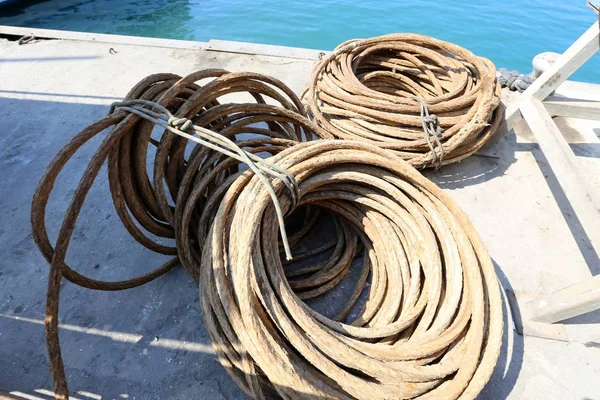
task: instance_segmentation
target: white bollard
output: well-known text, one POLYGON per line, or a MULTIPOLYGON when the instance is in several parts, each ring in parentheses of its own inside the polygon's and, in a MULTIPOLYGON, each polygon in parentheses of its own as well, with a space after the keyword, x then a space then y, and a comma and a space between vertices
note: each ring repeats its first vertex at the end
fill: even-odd
POLYGON ((549 52, 545 52, 539 54, 535 56, 532 62, 533 70, 531 74, 532 77, 535 78, 539 77, 541 74, 551 67, 554 62, 560 57, 560 53, 549 52))

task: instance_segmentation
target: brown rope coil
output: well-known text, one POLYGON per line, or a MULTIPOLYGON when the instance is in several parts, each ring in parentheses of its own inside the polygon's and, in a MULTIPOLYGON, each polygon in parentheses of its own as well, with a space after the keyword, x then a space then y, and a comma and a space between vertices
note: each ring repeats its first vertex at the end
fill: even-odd
POLYGON ((80 286, 98 290, 121 290, 145 284, 181 263, 200 285, 203 316, 221 362, 242 389, 254 398, 474 398, 489 379, 499 353, 502 324, 499 290, 488 253, 465 215, 448 196, 393 153, 364 142, 335 140, 300 143, 328 135, 323 128, 306 118, 303 105, 295 94, 279 81, 259 74, 204 70, 182 77, 171 74, 155 74, 141 81, 110 114, 76 134, 51 161, 34 194, 31 217, 34 239, 50 266, 45 325, 52 377, 57 399, 69 398, 58 333, 60 286, 63 277, 80 286), (174 257, 148 274, 118 282, 106 282, 83 276, 64 262, 71 237, 86 197, 103 164, 107 163, 109 184, 115 208, 124 226, 137 242, 158 253, 174 257), (193 135, 192 126, 205 128, 233 141, 249 157, 254 154, 294 177, 298 198, 282 178, 271 181, 290 232, 288 240, 295 262, 328 251, 327 260, 297 268, 281 260, 282 247, 278 237, 278 220, 268 187, 254 169, 242 169, 244 157, 236 159, 172 133, 176 129, 193 135), (85 170, 67 210, 55 246, 50 243, 45 224, 46 206, 59 172, 82 145, 111 127, 85 170), (341 282, 362 254, 361 270, 353 291, 331 320, 312 310, 303 301, 328 292, 341 282), (309 249, 310 238, 318 229, 323 213, 331 214, 336 236, 309 249), (156 132, 158 125, 142 116, 156 106, 164 108, 168 127, 156 132), (247 93, 248 102, 222 102, 227 95, 247 93), (357 317, 345 323, 353 308, 360 308, 357 317), (161 239, 174 239, 175 245, 165 245, 161 239), (152 171, 147 171, 148 159, 152 160, 152 171))
MULTIPOLYGON (((491 260, 484 245, 466 216, 448 195, 391 152, 367 143, 355 141, 325 140, 299 144, 269 159, 295 175, 300 191, 300 204, 329 210, 353 231, 365 250, 362 276, 370 275, 371 287, 357 317, 348 322, 328 318, 308 307, 295 293, 285 274, 277 244, 277 222, 268 194, 257 178, 246 172, 231 183, 219 206, 204 247, 200 282, 201 302, 205 322, 221 363, 240 387, 252 398, 369 399, 474 399, 488 381, 499 356, 503 326, 499 286, 491 260)), ((292 205, 279 181, 280 203, 285 211, 292 205)), ((349 302, 365 289, 366 280, 360 280, 349 302)))
MULTIPOLYGON (((173 74, 155 74, 144 79, 131 90, 123 102, 112 107, 110 114, 76 134, 51 161, 40 181, 32 200, 31 219, 33 236, 42 254, 50 264, 45 324, 51 371, 57 399, 69 398, 58 335, 58 319, 60 284, 63 277, 77 285, 96 290, 120 290, 136 287, 157 278, 181 262, 191 276, 198 280, 202 245, 214 212, 230 182, 240 175, 241 162, 163 130, 158 139, 152 138, 155 124, 122 109, 134 99, 156 102, 179 118, 208 129, 232 140, 248 153, 266 158, 301 141, 322 135, 319 128, 305 117, 302 102, 288 87, 276 79, 253 73, 229 73, 223 70, 212 69, 195 72, 183 78, 173 74), (157 253, 174 256, 171 260, 147 274, 118 282, 99 281, 82 275, 64 262, 76 222, 87 194, 104 163, 108 165, 109 185, 115 208, 124 226, 137 242, 157 253), (58 175, 65 165, 85 143, 111 127, 84 172, 67 210, 55 246, 50 243, 45 223, 46 206, 58 175), (247 103, 219 102, 225 95, 245 94, 247 103), (162 245, 160 238, 175 239, 175 246, 162 245), (153 169, 151 175, 147 169, 147 158, 153 158, 153 169), (254 135, 251 139, 245 138, 246 133, 254 135), (212 80, 200 86, 207 78, 212 80)), ((295 222, 305 225, 288 239, 292 250, 303 244, 318 218, 317 211, 305 208, 296 212, 295 222)))
POLYGON ((391 34, 373 38, 352 40, 341 44, 331 54, 316 65, 303 98, 308 107, 309 116, 333 138, 367 141, 380 147, 393 150, 417 169, 457 162, 476 152, 496 131, 502 119, 503 111, 500 101, 500 87, 497 83, 494 65, 487 59, 475 56, 469 51, 457 45, 419 34, 391 34), (430 123, 435 124, 432 130, 425 127, 430 123), (425 103, 427 112, 421 108, 425 103))

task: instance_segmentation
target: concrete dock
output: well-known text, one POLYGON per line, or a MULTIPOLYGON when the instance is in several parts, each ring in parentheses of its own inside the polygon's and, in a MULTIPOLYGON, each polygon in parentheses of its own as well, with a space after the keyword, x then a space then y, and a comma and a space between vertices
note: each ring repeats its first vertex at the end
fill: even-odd
MULTIPOLYGON (((205 68, 262 72, 280 79, 300 94, 319 55, 318 51, 217 41, 203 43, 0 27, 0 214, 3 218, 0 235, 0 390, 25 399, 51 399, 52 389, 46 354, 43 320, 48 268, 32 239, 29 216, 32 194, 48 162, 74 134, 106 114, 111 103, 122 98, 135 83, 151 73, 170 72, 182 75, 205 68), (32 33, 40 39, 20 46, 17 39, 32 33)), ((122 292, 92 291, 64 282, 60 304, 61 341, 69 386, 75 399, 246 399, 217 361, 201 319, 197 286, 181 267, 146 285, 122 292)), ((600 262, 531 133, 523 124, 510 131, 501 132, 476 155, 460 163, 424 173, 452 196, 469 216, 488 247, 506 294, 547 294, 600 273, 600 262)), ((518 317, 519 307, 507 307, 504 344, 496 371, 479 399, 553 399, 600 400, 600 311, 564 322, 571 343, 518 335, 513 328, 513 320, 518 317)), ((138 245, 126 232, 113 209, 105 171, 100 174, 85 203, 66 261, 90 277, 105 280, 122 280, 142 274, 164 262, 162 258, 138 245)), ((583 166, 600 190, 600 121, 556 119, 583 166)), ((46 214, 51 240, 55 240, 64 212, 84 168, 100 140, 93 140, 78 153, 59 177, 46 214)), ((556 93, 600 100, 600 86, 567 81, 556 93)))

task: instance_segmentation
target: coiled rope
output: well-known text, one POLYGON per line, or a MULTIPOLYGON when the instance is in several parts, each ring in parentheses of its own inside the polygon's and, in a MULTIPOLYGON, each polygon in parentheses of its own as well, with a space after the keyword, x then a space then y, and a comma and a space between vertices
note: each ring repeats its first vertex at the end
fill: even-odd
MULTIPOLYGON (((301 191, 299 204, 328 209, 355 231, 365 249, 365 267, 371 275, 371 290, 357 318, 345 323, 314 312, 294 294, 281 263, 276 239, 277 225, 272 203, 263 185, 251 173, 246 173, 233 182, 221 202, 204 248, 200 287, 203 316, 220 361, 239 386, 252 398, 371 399, 474 399, 488 380, 499 355, 503 327, 499 285, 487 250, 466 216, 445 193, 392 153, 358 141, 325 140, 296 145, 269 159, 294 175, 301 191)), ((283 212, 292 206, 288 198, 281 198, 283 212)))
POLYGON ((284 223, 284 217, 278 202, 277 196, 269 179, 265 173, 272 177, 282 179, 292 195, 293 203, 297 203, 298 189, 294 177, 285 170, 283 170, 276 165, 268 162, 253 154, 245 152, 234 142, 219 134, 193 124, 191 119, 183 118, 178 118, 174 116, 164 107, 157 103, 146 100, 135 99, 126 101, 113 103, 110 113, 122 110, 139 116, 169 131, 205 147, 244 163, 258 176, 266 187, 274 204, 280 228, 281 236, 287 260, 292 259, 284 223), (191 129, 199 137, 186 133, 191 129), (158 109, 160 113, 154 112, 152 108, 158 109), (147 105, 151 108, 143 108, 147 105))
MULTIPOLYGON (((114 104, 110 114, 74 136, 52 160, 34 194, 32 209, 32 235, 50 266, 45 324, 48 350, 56 398, 69 398, 58 334, 59 287, 63 277, 77 285, 98 290, 122 290, 147 283, 181 263, 194 279, 200 280, 201 302, 205 321, 220 360, 243 391, 256 398, 474 398, 490 377, 499 353, 502 325, 499 290, 491 261, 483 244, 462 211, 438 188, 391 152, 357 141, 329 140, 301 143, 328 133, 305 117, 302 102, 282 82, 257 74, 204 70, 183 78, 172 74, 155 74, 138 83, 122 102, 114 104), (146 275, 118 282, 99 281, 80 274, 64 262, 70 240, 87 193, 106 161, 113 204, 126 229, 139 243, 156 252, 175 257, 146 275), (45 211, 50 193, 62 168, 83 144, 112 126, 86 168, 66 212, 55 246, 50 243, 45 224, 45 211), (361 273, 350 295, 332 319, 311 310, 302 300, 317 297, 338 285, 362 252, 361 273), (323 212, 333 215, 336 237, 309 250, 305 248, 323 212), (282 260, 278 229, 283 239, 284 252, 298 261, 330 250, 329 260, 295 269, 282 260), (220 103, 224 95, 245 92, 256 103, 220 103), (357 303, 366 296, 357 317, 344 322, 357 303), (175 246, 167 246, 152 237, 175 239, 175 246), (281 220, 287 214, 286 226, 297 225, 287 236, 281 220), (152 175, 147 170, 148 157, 153 161, 152 175), (248 140, 243 134, 259 135, 248 140)), ((434 118, 426 121, 429 130, 437 131, 434 118)))
POLYGON ((415 34, 392 34, 373 38, 353 40, 343 43, 315 66, 310 82, 303 96, 311 118, 328 132, 329 137, 365 141, 394 151, 416 168, 422 168, 457 162, 476 152, 494 134, 501 122, 503 111, 500 104, 500 88, 497 84, 494 65, 488 60, 478 57, 462 47, 426 36, 415 34), (430 142, 433 133, 425 127, 434 115, 441 129, 435 137, 435 147, 430 142), (430 117, 423 117, 424 104, 430 117))
MULTIPOLYGON (((305 117, 302 102, 288 87, 276 79, 253 73, 233 73, 215 69, 195 72, 183 78, 173 74, 157 74, 149 76, 136 85, 121 103, 114 104, 111 113, 78 133, 61 149, 48 166, 34 194, 31 211, 32 234, 39 249, 50 265, 45 321, 47 345, 54 388, 57 399, 68 399, 68 391, 58 336, 58 317, 61 279, 65 278, 77 285, 96 290, 123 290, 144 284, 164 274, 180 262, 197 281, 199 273, 203 232, 212 220, 211 208, 220 202, 223 192, 219 188, 242 173, 239 168, 243 162, 272 190, 271 182, 266 177, 276 177, 289 186, 288 194, 291 202, 297 195, 292 175, 256 155, 270 156, 298 142, 311 139, 321 130, 305 117), (73 231, 87 194, 105 161, 108 165, 109 185, 115 208, 124 226, 137 242, 158 253, 175 256, 148 274, 118 282, 101 281, 82 275, 64 262, 73 231), (84 144, 112 126, 84 171, 67 210, 55 246, 50 243, 45 223, 46 206, 58 175, 65 165, 84 144), (218 98, 237 93, 246 93, 247 101, 254 99, 255 103, 219 103, 218 98), (153 237, 177 239, 175 247, 163 245, 153 237), (155 125, 164 128, 158 140, 152 137, 155 125), (146 166, 148 157, 153 158, 154 167, 151 176, 146 166), (196 142, 195 146, 186 157, 186 145, 196 142), (242 134, 255 134, 252 140, 244 140, 242 134), (197 84, 205 79, 213 80, 203 85, 197 84), (194 135, 181 131, 193 128, 194 135), (148 150, 151 146, 156 148, 155 153, 148 150), (267 104, 267 99, 277 105, 267 104)), ((315 211, 308 210, 304 216, 307 227, 292 235, 285 250, 289 257, 295 246, 302 243, 316 219, 315 211)))

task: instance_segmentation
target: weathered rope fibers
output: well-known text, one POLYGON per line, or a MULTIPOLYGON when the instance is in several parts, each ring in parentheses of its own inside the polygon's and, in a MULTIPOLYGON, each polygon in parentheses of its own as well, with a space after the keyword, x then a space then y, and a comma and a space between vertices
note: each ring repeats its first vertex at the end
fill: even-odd
POLYGON ((271 183, 264 173, 268 174, 275 178, 281 179, 290 191, 294 203, 297 202, 298 192, 297 185, 293 176, 276 165, 268 162, 251 153, 247 153, 232 141, 207 129, 194 125, 190 119, 174 117, 165 107, 147 100, 130 100, 121 102, 115 102, 111 107, 110 113, 121 110, 132 113, 164 128, 168 131, 213 150, 244 163, 258 176, 266 187, 273 201, 279 222, 281 237, 284 247, 287 260, 293 259, 291 253, 284 224, 284 217, 281 211, 276 194, 271 183), (187 133, 190 128, 200 137, 193 136, 187 133), (142 107, 140 105, 158 109, 160 113, 154 112, 150 109, 142 107))
MULTIPOLYGON (((232 183, 220 205, 204 248, 202 276, 200 285, 203 316, 220 360, 235 381, 250 396, 257 399, 278 396, 285 398, 351 399, 475 398, 490 377, 499 354, 503 327, 499 285, 487 250, 466 216, 446 194, 408 165, 388 151, 357 141, 326 140, 296 145, 270 159, 295 175, 300 189, 300 204, 326 208, 355 230, 365 249, 364 267, 372 275, 370 292, 357 318, 346 323, 330 319, 312 310, 293 294, 280 260, 275 238, 277 225, 272 208, 264 189, 249 172, 232 183)), ((280 202, 285 211, 291 204, 285 197, 280 202)))
POLYGON ((32 224, 36 242, 51 265, 46 318, 48 349, 57 399, 69 397, 58 341, 58 309, 60 280, 64 277, 81 286, 102 290, 119 290, 137 286, 158 277, 180 262, 196 280, 201 275, 201 300, 205 321, 220 359, 238 385, 253 397, 369 398, 474 398, 488 381, 499 353, 502 321, 497 282, 487 251, 466 217, 447 195, 392 153, 364 143, 337 140, 295 145, 298 141, 327 136, 322 129, 302 116, 302 104, 284 85, 257 74, 231 74, 218 70, 207 70, 183 78, 168 74, 153 75, 136 86, 122 103, 114 105, 114 112, 76 135, 53 160, 37 188, 32 207, 32 224), (121 282, 102 282, 80 275, 64 263, 72 231, 89 187, 107 159, 114 204, 125 226, 140 243, 155 251, 177 256, 149 274, 121 282), (322 209, 334 214, 338 239, 294 257, 300 259, 334 247, 329 261, 297 270, 287 270, 281 260, 276 231, 283 228, 276 207, 279 202, 282 215, 290 215, 297 206, 306 209, 304 226, 290 237, 290 247, 303 245, 317 218, 314 210, 322 209), (44 212, 51 188, 62 167, 81 145, 110 126, 114 127, 91 160, 68 209, 55 248, 49 243, 44 223, 44 212), (301 301, 327 292, 344 277, 361 248, 365 250, 360 277, 350 297, 332 320, 313 311, 301 301), (259 104, 220 104, 215 100, 224 94, 245 90, 251 92, 259 104), (131 222, 132 215, 148 232, 175 239, 175 249, 152 242, 131 222), (342 323, 365 289, 371 275, 371 287, 356 319, 342 323), (153 178, 149 181, 145 168, 148 144, 157 146, 153 178), (183 156, 190 129, 203 135, 188 159, 183 156), (261 139, 226 141, 241 132, 267 135, 261 139), (149 137, 156 124, 166 129, 159 142, 149 137), (264 104, 262 95, 277 99, 281 107, 264 104), (249 171, 239 171, 239 162, 251 161, 249 171), (167 186, 176 205, 169 204, 162 183, 167 186), (273 156, 266 161, 254 154, 267 151, 273 156), (265 185, 263 173, 280 179, 265 185), (194 83, 204 78, 216 78, 202 87, 194 83), (255 126, 266 122, 268 129, 255 126), (272 86, 286 94, 282 97, 272 86))
MULTIPOLYGON (((117 110, 81 131, 70 140, 49 164, 34 194, 31 211, 32 232, 39 249, 50 265, 45 324, 50 365, 56 397, 61 400, 69 397, 58 335, 58 316, 61 279, 66 279, 80 286, 97 290, 123 290, 144 284, 162 275, 181 262, 195 280, 199 278, 200 250, 192 250, 203 242, 202 227, 210 222, 212 204, 219 204, 221 193, 216 189, 238 175, 239 159, 256 158, 252 153, 275 154, 301 140, 307 140, 317 135, 319 128, 305 118, 302 104, 296 95, 280 81, 260 74, 236 73, 213 69, 195 72, 183 78, 173 74, 155 74, 144 79, 132 89, 120 106, 134 109, 133 113, 117 110), (123 224, 136 241, 157 253, 176 256, 153 271, 132 279, 116 282, 100 281, 80 274, 64 262, 74 228, 85 198, 104 162, 108 163, 109 184, 115 208, 123 224), (55 246, 50 243, 45 223, 46 206, 58 175, 70 158, 87 142, 108 128, 113 127, 90 160, 68 207, 55 246), (184 154, 188 139, 170 133, 170 124, 156 141, 151 136, 155 123, 142 118, 135 113, 148 113, 152 110, 139 111, 138 105, 147 101, 157 103, 178 119, 174 124, 187 120, 220 134, 219 139, 234 138, 239 147, 247 148, 242 156, 233 152, 234 158, 227 156, 226 162, 203 144, 198 144, 187 158, 184 154), (257 103, 218 103, 218 97, 241 92, 248 92, 257 103), (176 247, 165 246, 142 231, 140 227, 159 238, 176 238, 176 247), (156 147, 152 179, 146 168, 150 145, 156 147), (259 137, 249 140, 237 140, 236 135, 249 132, 259 137), (165 185, 176 202, 174 211, 164 190, 165 185), (195 82, 214 79, 201 87, 195 82), (278 105, 266 104, 265 97, 275 101, 278 105)), ((314 213, 306 212, 309 230, 303 230, 289 238, 290 247, 302 242, 314 224, 314 213)), ((261 168, 279 173, 277 169, 260 162, 261 168)), ((162 125, 165 118, 155 115, 162 125)))
POLYGON ((441 143, 436 149, 444 154, 442 165, 457 162, 476 152, 498 130, 504 112, 500 102, 500 87, 497 83, 494 66, 489 60, 476 56, 460 46, 419 34, 391 34, 373 38, 352 40, 341 44, 314 67, 310 82, 303 96, 311 118, 328 133, 329 138, 361 140, 392 150, 416 168, 440 167, 440 160, 430 143, 425 121, 420 115, 423 104, 436 116, 441 130, 437 138, 441 143))

